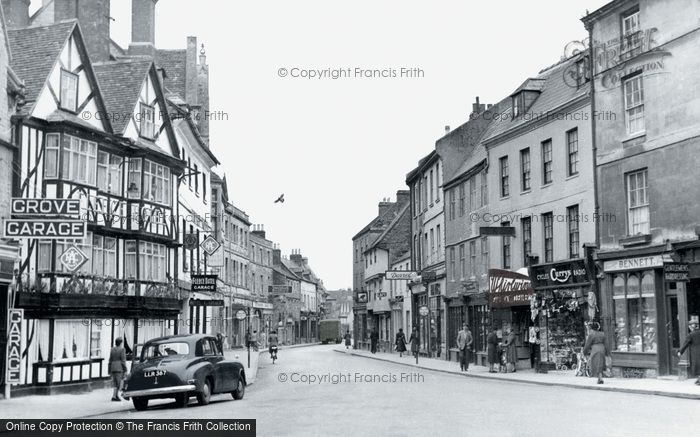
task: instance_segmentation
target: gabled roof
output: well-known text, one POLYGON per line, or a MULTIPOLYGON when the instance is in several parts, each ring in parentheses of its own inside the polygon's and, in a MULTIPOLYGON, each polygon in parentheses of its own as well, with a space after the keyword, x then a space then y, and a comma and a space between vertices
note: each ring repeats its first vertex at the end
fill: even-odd
POLYGON ((99 82, 105 103, 110 114, 120 115, 113 117, 112 123, 115 133, 123 134, 131 118, 124 115, 132 114, 140 95, 143 84, 152 65, 152 61, 144 58, 130 58, 92 64, 99 82))
POLYGON ((7 31, 9 44, 12 51, 11 67, 14 71, 25 83, 25 101, 29 104, 25 107, 28 112, 38 98, 41 91, 46 83, 51 72, 59 57, 62 50, 77 24, 77 20, 69 20, 46 26, 42 26, 19 29, 11 29, 7 31))
POLYGON ((186 50, 182 49, 174 50, 162 50, 156 50, 155 62, 158 67, 165 69, 166 74, 165 85, 166 89, 172 93, 177 94, 181 99, 186 99, 186 50))
POLYGON ((176 102, 169 98, 167 100, 169 108, 173 109, 173 114, 177 113, 177 117, 185 120, 194 136, 196 139, 199 146, 216 165, 221 164, 218 160, 202 137, 199 128, 192 118, 191 113, 185 110, 176 102))
POLYGON ((365 249, 365 253, 366 252, 381 245, 389 234, 393 231, 396 226, 400 221, 402 217, 406 214, 410 207, 410 203, 406 203, 389 225, 377 238, 376 240, 365 249))
MULTIPOLYGON (((586 84, 578 88, 566 83, 566 69, 579 60, 580 56, 574 56, 544 70, 535 78, 525 81, 518 90, 524 87, 539 88, 540 94, 527 111, 519 117, 512 117, 510 105, 506 104, 504 109, 499 112, 503 115, 495 118, 482 137, 482 142, 489 143, 501 135, 519 127, 542 120, 559 120, 563 115, 550 112, 589 94, 591 84, 586 84)), ((510 102, 510 97, 505 100, 510 102)))

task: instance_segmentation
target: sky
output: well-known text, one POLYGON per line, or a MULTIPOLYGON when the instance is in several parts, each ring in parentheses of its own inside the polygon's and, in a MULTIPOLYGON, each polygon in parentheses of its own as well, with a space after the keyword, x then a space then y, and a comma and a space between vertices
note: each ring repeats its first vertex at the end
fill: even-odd
MULTIPOLYGON (((478 95, 482 103, 495 103, 509 95, 526 79, 560 60, 569 42, 587 37, 579 18, 609 2, 605 0, 502 0, 497 2, 396 0, 360 0, 341 2, 322 0, 279 0, 259 1, 219 0, 159 0, 156 9, 156 46, 166 49, 185 48, 187 36, 192 35, 205 45, 210 72, 210 111, 221 111, 221 119, 210 121, 210 147, 222 163, 215 171, 227 177, 231 201, 250 215, 252 223, 264 225, 268 238, 279 244, 284 255, 299 248, 329 290, 352 286, 352 237, 377 215, 377 203, 406 187, 405 176, 430 152, 448 124, 454 128, 465 122, 478 95), (300 77, 323 69, 343 69, 345 77, 319 78, 300 77), (365 70, 380 70, 380 77, 357 77, 365 70), (272 203, 284 192, 286 201, 282 204, 272 203)), ((112 38, 125 48, 130 41, 131 1, 111 0, 112 38)))

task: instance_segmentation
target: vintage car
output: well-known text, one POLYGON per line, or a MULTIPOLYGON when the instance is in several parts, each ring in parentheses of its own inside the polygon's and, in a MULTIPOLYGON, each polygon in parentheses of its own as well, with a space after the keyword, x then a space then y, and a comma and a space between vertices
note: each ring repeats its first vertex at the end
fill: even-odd
POLYGON ((133 363, 131 371, 125 379, 123 397, 132 399, 135 409, 141 411, 147 408, 150 399, 174 398, 178 407, 186 407, 191 396, 196 396, 199 405, 208 404, 213 393, 230 393, 234 399, 242 399, 245 391, 246 379, 243 365, 239 362, 226 360, 215 336, 200 334, 170 336, 153 339, 144 344, 141 350, 139 361, 133 363))

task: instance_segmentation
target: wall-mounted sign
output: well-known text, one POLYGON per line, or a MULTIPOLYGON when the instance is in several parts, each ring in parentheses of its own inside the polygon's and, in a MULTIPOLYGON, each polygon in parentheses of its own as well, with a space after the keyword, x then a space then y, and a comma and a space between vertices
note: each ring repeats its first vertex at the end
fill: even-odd
POLYGON ((479 227, 479 236, 515 236, 515 228, 511 226, 495 226, 491 227, 479 227))
POLYGON ((79 249, 76 246, 72 245, 63 252, 59 258, 60 262, 63 266, 69 273, 73 273, 79 269, 88 261, 88 257, 79 249))
POLYGON ((398 296, 396 296, 395 299, 396 302, 404 302, 404 296, 400 295, 398 296))
POLYGON ((428 282, 436 280, 438 274, 434 271, 423 271, 421 277, 423 282, 428 282))
POLYGON ((209 235, 202 241, 201 245, 200 245, 205 252, 208 256, 212 256, 221 246, 221 245, 215 238, 209 235))
POLYGON ((660 255, 649 256, 630 258, 622 259, 604 262, 604 272, 611 272, 631 270, 662 267, 664 263, 663 257, 660 255))
POLYGON ((218 275, 197 275, 193 274, 191 277, 191 291, 212 292, 216 292, 218 275))
POLYGON ((407 280, 412 281, 418 276, 417 272, 413 271, 391 270, 385 272, 385 280, 407 280))
POLYGON ((557 287, 576 286, 590 282, 590 278, 584 260, 575 260, 570 262, 551 264, 547 264, 532 266, 529 269, 529 276, 532 281, 532 286, 536 289, 550 287, 557 287))
POLYGON ((7 360, 7 368, 5 381, 9 384, 16 384, 20 383, 21 361, 21 323, 23 319, 23 309, 8 309, 8 318, 9 324, 7 350, 6 354, 7 360))
POLYGON ((16 215, 38 215, 45 216, 49 215, 70 216, 78 216, 80 213, 80 199, 36 199, 12 198, 11 203, 11 214, 16 215))
POLYGON ((669 282, 689 282, 689 265, 686 263, 667 263, 663 265, 664 271, 664 281, 669 282))
POLYGON ((531 281, 529 277, 525 275, 507 270, 495 269, 489 269, 489 303, 492 308, 504 308, 508 307, 529 305, 530 299, 534 292, 531 285, 531 281))
POLYGON ((362 304, 366 304, 368 301, 368 293, 366 292, 357 292, 356 295, 356 303, 362 304))
POLYGON ((202 306, 206 307, 213 306, 224 306, 224 301, 220 299, 190 299, 189 304, 189 306, 202 306))
POLYGON ((272 285, 268 286, 268 292, 271 294, 288 294, 292 293, 292 286, 288 285, 272 285))
POLYGON ((29 238, 52 239, 81 239, 85 238, 87 231, 87 227, 86 222, 80 220, 58 219, 6 219, 4 222, 4 238, 29 238))
POLYGON ((273 305, 271 303, 265 302, 253 302, 253 308, 260 309, 269 309, 269 310, 273 309, 273 305))

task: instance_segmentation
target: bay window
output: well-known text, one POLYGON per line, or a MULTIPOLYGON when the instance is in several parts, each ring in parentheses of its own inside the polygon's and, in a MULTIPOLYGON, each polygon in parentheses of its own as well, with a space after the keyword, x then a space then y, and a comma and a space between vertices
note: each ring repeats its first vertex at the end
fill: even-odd
POLYGON ((135 159, 130 159, 128 166, 128 188, 127 192, 129 198, 140 198, 141 194, 141 165, 142 161, 139 157, 135 159))
POLYGON ((615 333, 615 350, 621 352, 638 352, 655 353, 657 349, 656 316, 655 285, 654 271, 646 271, 615 275, 613 279, 613 290, 615 333))
POLYGON ((140 274, 140 279, 144 280, 153 281, 164 282, 166 278, 166 247, 160 244, 142 241, 139 248, 140 274))
POLYGON ((170 169, 162 165, 149 161, 144 161, 144 172, 146 188, 144 195, 144 199, 158 203, 169 205, 171 200, 170 197, 170 186, 171 182, 170 169))
POLYGON ((60 134, 47 134, 46 137, 45 153, 44 166, 44 178, 58 178, 58 168, 60 144, 60 134))
POLYGON ((62 173, 62 179, 90 185, 95 185, 96 181, 96 172, 97 144, 93 142, 69 136, 66 136, 63 152, 62 173))
POLYGON ((122 158, 118 156, 110 154, 106 152, 98 152, 97 159, 97 186, 101 191, 113 194, 121 194, 122 170, 122 158))
POLYGON ((125 261, 124 265, 125 273, 125 278, 132 279, 137 278, 137 245, 136 241, 132 240, 126 240, 125 243, 125 261))
POLYGON ((116 277, 117 271, 116 239, 112 238, 95 235, 93 238, 92 263, 92 270, 95 275, 110 277, 116 277))

